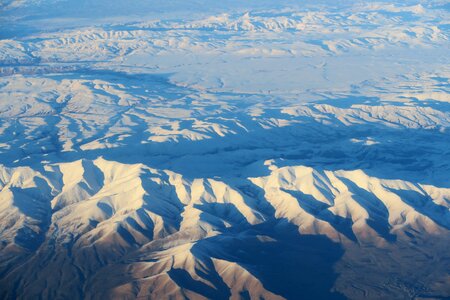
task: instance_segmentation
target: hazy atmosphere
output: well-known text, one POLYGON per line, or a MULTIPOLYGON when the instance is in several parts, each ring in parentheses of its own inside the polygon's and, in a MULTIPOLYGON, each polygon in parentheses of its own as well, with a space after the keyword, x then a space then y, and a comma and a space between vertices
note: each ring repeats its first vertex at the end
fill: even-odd
POLYGON ((129 0, 0 0, 0 299, 450 299, 450 4, 443 0, 345 1, 129 0))

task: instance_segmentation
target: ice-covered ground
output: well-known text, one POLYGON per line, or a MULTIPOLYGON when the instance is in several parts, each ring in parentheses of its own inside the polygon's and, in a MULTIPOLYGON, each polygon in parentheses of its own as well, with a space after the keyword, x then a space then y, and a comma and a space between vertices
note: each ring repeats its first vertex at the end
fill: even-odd
POLYGON ((450 111, 449 54, 450 7, 446 1, 219 1, 134 1, 8 0, 0 3, 0 295, 7 299, 64 298, 247 299, 357 299, 450 297, 450 111))

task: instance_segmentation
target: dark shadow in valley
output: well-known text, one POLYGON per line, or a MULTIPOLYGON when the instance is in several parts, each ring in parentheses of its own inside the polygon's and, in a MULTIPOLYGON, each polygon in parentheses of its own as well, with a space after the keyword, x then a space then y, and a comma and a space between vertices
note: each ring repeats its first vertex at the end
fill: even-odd
MULTIPOLYGON (((163 186, 151 179, 153 178, 157 178, 157 180, 163 178, 163 180, 168 181, 168 174, 162 173, 156 175, 145 169, 140 175, 141 183, 145 191, 144 198, 145 203, 142 208, 155 214, 160 216, 163 220, 165 229, 169 232, 173 232, 179 229, 182 218, 181 215, 184 209, 184 206, 178 197, 174 186, 168 185, 163 186)), ((141 219, 144 223, 150 217, 143 217, 144 213, 141 215, 137 215, 143 218, 141 219)), ((153 220, 149 223, 153 225, 153 220)))
MULTIPOLYGON (((110 137, 117 146, 92 150, 81 150, 79 145, 74 146, 74 151, 62 152, 56 136, 58 131, 36 132, 35 136, 42 136, 42 140, 29 141, 23 137, 12 141, 2 140, 3 143, 11 144, 14 151, 2 151, 0 161, 7 166, 40 165, 43 160, 52 163, 72 161, 83 158, 94 159, 99 157, 124 163, 143 163, 152 167, 172 170, 189 178, 226 177, 239 175, 260 176, 259 171, 255 169, 243 174, 245 167, 267 159, 283 159, 286 164, 302 164, 329 170, 346 169, 361 169, 369 175, 388 179, 401 179, 449 187, 448 180, 430 177, 433 169, 437 174, 440 169, 450 169, 449 165, 441 162, 450 161, 450 151, 442 151, 450 146, 448 132, 430 129, 391 128, 389 122, 385 125, 378 123, 363 124, 356 122, 349 126, 336 119, 330 119, 331 124, 322 123, 309 116, 295 117, 284 113, 276 109, 268 109, 261 117, 262 119, 281 118, 298 121, 287 126, 268 129, 257 122, 243 110, 235 112, 222 112, 220 117, 227 119, 238 119, 245 129, 222 136, 212 134, 209 139, 194 141, 181 138, 177 141, 153 142, 148 140, 148 124, 134 114, 130 115, 135 123, 131 128, 137 132, 118 141, 116 137, 110 137), (369 137, 377 142, 369 145, 354 140, 363 141, 369 137), (28 144, 20 146, 20 139, 28 144), (385 172, 386 167, 396 172, 385 172), (431 174, 423 173, 424 168, 431 174)), ((137 95, 162 95, 169 106, 190 109, 188 95, 196 91, 175 85, 168 80, 169 74, 130 74, 105 70, 80 70, 77 74, 49 75, 58 80, 69 78, 78 79, 99 79, 128 86, 129 91, 137 95)), ((329 105, 346 107, 359 102, 377 105, 377 98, 354 97, 352 98, 325 100, 329 105)), ((14 131, 21 135, 25 128, 17 121, 9 136, 14 136, 14 131)), ((102 138, 106 131, 102 132, 79 142, 83 144, 102 138)), ((114 125, 118 120, 111 117, 108 124, 97 124, 103 131, 114 125)), ((152 103, 141 102, 142 107, 129 106, 145 113, 145 106, 152 103)), ((427 106, 441 106, 433 101, 427 101, 427 106)), ((246 107, 245 101, 241 101, 238 106, 246 107)), ((218 123, 221 119, 213 116, 218 123)), ((55 123, 56 117, 50 120, 55 123)), ((200 120, 205 117, 197 116, 200 120)))
MULTIPOLYGON (((238 118, 248 130, 200 141, 183 140, 176 142, 148 142, 143 134, 146 130, 141 123, 137 128, 138 133, 123 140, 117 147, 82 151, 60 152, 55 130, 46 131, 42 141, 29 141, 24 150, 17 139, 10 143, 0 136, 0 142, 11 144, 11 151, 2 150, 0 162, 8 166, 28 165, 41 171, 46 164, 102 158, 128 164, 142 163, 156 169, 167 169, 181 174, 187 179, 215 177, 241 192, 245 203, 262 214, 263 224, 251 225, 233 204, 204 203, 195 207, 203 211, 200 218, 222 229, 222 234, 196 242, 191 251, 209 270, 196 270, 198 276, 212 283, 216 289, 194 279, 187 271, 176 269, 169 270, 169 277, 181 287, 214 299, 228 298, 231 292, 217 272, 211 258, 216 258, 236 263, 254 276, 270 291, 289 299, 343 299, 342 295, 332 291, 337 276, 333 265, 342 258, 343 250, 340 245, 321 235, 300 235, 297 227, 284 220, 276 219, 275 210, 265 198, 264 191, 246 178, 266 176, 271 174, 263 160, 273 159, 280 162, 279 167, 301 165, 318 167, 322 170, 361 169, 370 176, 388 179, 399 179, 450 187, 449 181, 435 181, 428 173, 445 173, 449 168, 450 154, 448 133, 433 130, 411 129, 395 129, 377 124, 357 124, 346 126, 339 123, 324 124, 305 117, 289 126, 267 129, 257 124, 249 116, 230 114, 223 117, 238 118), (39 143, 53 145, 56 152, 31 152, 39 143), (352 141, 372 137, 378 144, 367 145, 352 141), (225 221, 233 226, 226 228, 225 221)), ((166 231, 172 233, 180 229, 184 205, 176 196, 174 186, 166 187, 150 179, 157 177, 167 181, 167 175, 145 172, 139 176, 145 191, 143 208, 162 217, 166 231), (161 187, 171 190, 161 192, 161 187)), ((349 189, 354 200, 369 213, 368 225, 388 241, 395 241, 395 236, 390 233, 389 214, 385 205, 377 198, 348 179, 339 178, 349 189)), ((328 223, 351 240, 355 241, 350 220, 334 215, 319 201, 298 191, 288 191, 305 211, 328 223)), ((404 201, 442 226, 448 228, 448 211, 418 193, 393 190, 404 201)), ((142 81, 150 85, 156 81, 157 89, 174 88, 167 101, 188 94, 189 90, 180 90, 163 79, 139 75, 107 74, 101 72, 86 75, 120 81, 126 76, 127 80, 142 81)), ((143 210, 138 210, 137 215, 142 224, 127 218, 126 223, 149 239, 153 239, 153 222, 143 210)), ((19 232, 17 242, 33 250, 43 241, 43 237, 35 237, 26 232, 19 232)), ((25 215, 44 211, 33 207, 33 197, 19 197, 16 204, 25 215)), ((123 271, 114 283, 126 283, 135 280, 123 264, 123 271)), ((17 189, 13 192, 33 195, 48 188, 42 181, 36 189, 24 191, 17 189)), ((135 246, 136 240, 121 226, 118 235, 135 246)), ((18 121, 7 134, 11 136, 26 130, 18 121)), ((42 229, 49 225, 52 210, 47 214, 36 216, 45 219, 42 229)), ((98 279, 101 288, 109 274, 105 271, 98 279)), ((101 203, 99 208, 111 216, 111 207, 101 203)), ((129 262, 134 260, 132 253, 121 253, 129 262)), ((91 169, 88 175, 95 177, 91 169)), ((47 120, 55 123, 57 118, 47 120)), ((107 127, 113 124, 101 124, 107 127)))
POLYGON ((423 215, 424 215, 432 220, 440 226, 450 230, 450 211, 447 207, 438 204, 433 201, 430 196, 418 192, 413 190, 406 190, 390 188, 389 190, 397 195, 406 203, 412 207, 418 212, 423 215))
POLYGON ((439 169, 449 167, 445 164, 437 165, 438 161, 450 161, 450 154, 439 150, 448 146, 448 136, 443 133, 407 129, 399 130, 387 129, 376 132, 369 126, 335 127, 313 122, 300 124, 289 127, 266 129, 255 127, 249 132, 197 141, 181 140, 177 142, 148 143, 142 144, 139 135, 120 147, 91 150, 40 154, 30 154, 18 162, 14 161, 24 154, 8 153, 1 158, 4 165, 11 166, 28 165, 33 166, 45 160, 51 163, 67 162, 82 159, 95 159, 99 157, 127 164, 143 163, 151 167, 162 169, 168 169, 181 174, 186 178, 225 177, 242 175, 256 177, 262 174, 257 168, 246 169, 247 166, 269 159, 283 159, 282 165, 305 165, 328 170, 353 169, 361 169, 371 176, 388 179, 400 179, 425 183, 448 187, 448 183, 443 180, 435 180, 422 171, 424 168, 437 174, 439 169), (368 146, 350 141, 354 138, 362 138, 369 136, 379 138, 380 143, 368 146), (388 167, 393 172, 384 172, 381 166, 388 167))
POLYGON ((368 225, 387 241, 392 242, 396 242, 396 235, 390 233, 391 227, 389 220, 389 212, 387 208, 383 202, 371 193, 362 188, 357 185, 352 181, 346 178, 338 176, 338 178, 344 183, 352 194, 352 198, 367 211, 370 218, 366 221, 368 225))
POLYGON ((219 227, 223 230, 230 225, 241 227, 250 226, 246 219, 233 203, 204 203, 202 204, 195 204, 194 207, 202 211, 200 216, 201 220, 208 222, 206 223, 212 224, 219 227))
MULTIPOLYGON (((341 294, 332 291, 333 285, 337 277, 332 266, 344 255, 341 247, 324 236, 316 235, 300 235, 297 227, 284 220, 279 220, 275 222, 265 222, 237 235, 224 234, 198 241, 191 250, 196 257, 200 257, 211 265, 211 257, 237 263, 259 280, 266 289, 287 299, 345 299, 341 294)), ((192 290, 187 281, 185 287, 192 290)))
MULTIPOLYGON (((250 180, 246 178, 240 179, 238 183, 223 178, 224 182, 228 185, 234 187, 238 191, 239 191, 246 205, 253 209, 255 211, 259 212, 264 219, 268 219, 275 218, 275 208, 269 203, 265 197, 265 190, 255 184, 250 180)), ((270 175, 263 172, 260 176, 265 176, 270 175)))
POLYGON ((353 223, 351 219, 342 217, 334 214, 328 210, 329 205, 317 200, 311 195, 304 194, 300 191, 294 191, 283 189, 281 189, 285 192, 289 194, 295 198, 298 202, 301 207, 308 213, 312 215, 316 218, 320 220, 324 221, 331 225, 337 231, 345 236, 352 241, 357 242, 357 238, 353 232, 352 227, 353 223))
POLYGON ((212 272, 212 274, 203 273, 202 275, 211 282, 215 284, 219 284, 218 286, 212 287, 208 285, 201 281, 193 279, 189 273, 183 269, 174 269, 169 270, 168 274, 173 281, 179 286, 184 289, 190 290, 209 299, 215 299, 222 300, 229 299, 231 294, 228 287, 226 285, 216 273, 212 272))
POLYGON ((45 234, 46 234, 51 222, 51 190, 48 184, 44 179, 36 177, 34 181, 37 187, 22 189, 15 187, 9 187, 14 196, 14 205, 28 218, 33 221, 29 222, 25 221, 24 226, 19 229, 15 237, 15 242, 22 247, 32 251, 36 250, 45 240, 45 234))

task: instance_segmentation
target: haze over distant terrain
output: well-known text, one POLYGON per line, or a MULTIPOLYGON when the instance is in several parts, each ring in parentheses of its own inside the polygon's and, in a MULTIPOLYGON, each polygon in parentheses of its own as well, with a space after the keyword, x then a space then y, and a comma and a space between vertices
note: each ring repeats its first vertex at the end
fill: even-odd
POLYGON ((61 0, 1 0, 0 9, 0 299, 446 299, 450 297, 450 42, 450 7, 447 0, 361 1, 263 1, 61 0))

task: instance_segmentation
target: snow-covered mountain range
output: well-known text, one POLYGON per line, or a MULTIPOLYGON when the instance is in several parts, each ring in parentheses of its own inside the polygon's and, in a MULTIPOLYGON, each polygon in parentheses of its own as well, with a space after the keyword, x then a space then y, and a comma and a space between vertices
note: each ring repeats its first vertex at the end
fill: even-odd
POLYGON ((126 1, 17 1, 0 2, 0 252, 0 296, 6 299, 395 299, 450 298, 450 108, 449 5, 444 1, 269 1, 126 1))

